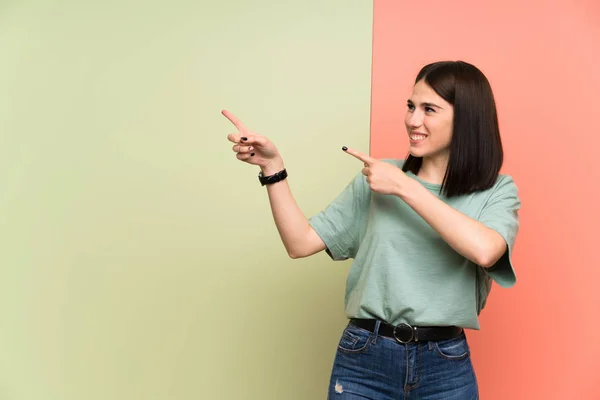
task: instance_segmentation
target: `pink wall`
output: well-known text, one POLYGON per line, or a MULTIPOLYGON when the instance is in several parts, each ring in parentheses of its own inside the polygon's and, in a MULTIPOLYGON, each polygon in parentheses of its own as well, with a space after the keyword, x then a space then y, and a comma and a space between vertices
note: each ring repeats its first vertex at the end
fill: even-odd
POLYGON ((479 67, 489 77, 496 96, 506 157, 503 172, 513 175, 519 187, 522 200, 521 227, 515 250, 515 259, 518 281, 514 288, 506 289, 495 286, 481 318, 482 331, 469 334, 482 397, 486 400, 527 399, 600 399, 600 259, 595 249, 600 249, 600 85, 600 0, 529 1, 501 0, 482 2, 461 0, 420 2, 396 0, 375 0, 374 23, 371 155, 378 158, 405 156, 408 145, 403 123, 406 102, 416 73, 424 63, 445 59, 469 61, 479 67))

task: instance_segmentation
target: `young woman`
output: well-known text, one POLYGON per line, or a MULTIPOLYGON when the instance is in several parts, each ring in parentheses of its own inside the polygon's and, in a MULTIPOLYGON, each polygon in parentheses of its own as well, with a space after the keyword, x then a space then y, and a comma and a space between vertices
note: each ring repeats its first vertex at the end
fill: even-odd
POLYGON ((290 258, 306 257, 325 250, 333 260, 354 259, 347 281, 345 309, 349 322, 342 334, 333 366, 328 399, 458 399, 478 399, 478 388, 464 329, 479 329, 478 317, 485 304, 493 279, 502 287, 511 287, 516 281, 511 256, 519 224, 518 213, 520 202, 516 185, 510 176, 499 174, 503 159, 495 102, 488 80, 476 66, 461 61, 432 63, 419 72, 407 105, 405 121, 410 150, 406 160, 377 160, 346 147, 341 148, 362 162, 363 168, 336 199, 320 213, 307 220, 298 207, 287 184, 283 160, 273 143, 263 136, 248 131, 237 118, 224 110, 224 114, 240 131, 228 136, 238 160, 260 166, 260 181, 267 189, 276 225, 290 258))

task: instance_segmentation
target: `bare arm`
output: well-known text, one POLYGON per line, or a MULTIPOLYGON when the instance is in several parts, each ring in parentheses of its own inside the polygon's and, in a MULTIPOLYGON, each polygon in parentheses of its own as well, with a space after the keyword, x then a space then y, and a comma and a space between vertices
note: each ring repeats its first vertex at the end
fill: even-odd
MULTIPOLYGON (((307 219, 299 208, 290 190, 287 180, 283 180, 266 186, 274 220, 280 236, 288 254, 292 258, 298 258, 310 256, 325 249, 325 244, 310 225, 307 219)), ((243 125, 239 119, 224 109, 222 113, 239 129, 238 133, 228 135, 228 139, 235 144, 233 148, 238 160, 251 164, 259 166, 266 177, 284 169, 284 163, 274 144, 265 137, 251 132, 243 125)))
POLYGON ((407 176, 400 168, 376 159, 353 149, 346 149, 347 153, 364 162, 363 174, 367 177, 371 190, 381 193, 398 196, 403 200, 435 230, 454 250, 466 258, 483 267, 491 267, 500 259, 507 250, 507 244, 500 234, 448 205, 431 193, 417 181, 407 176))
MULTIPOLYGON (((287 179, 273 184, 266 185, 272 212, 277 229, 288 254, 292 258, 298 258, 310 256, 325 249, 325 244, 309 224, 307 219, 299 208, 290 190, 287 179)), ((267 176, 276 173, 284 168, 282 160, 276 160, 270 165, 262 169, 264 175, 267 176)))
POLYGON ((412 208, 456 251, 473 262, 483 267, 491 267, 498 261, 507 250, 507 244, 501 235, 480 222, 469 217, 440 200, 417 182, 413 180, 413 185, 405 185, 406 190, 400 190, 398 195, 412 208))

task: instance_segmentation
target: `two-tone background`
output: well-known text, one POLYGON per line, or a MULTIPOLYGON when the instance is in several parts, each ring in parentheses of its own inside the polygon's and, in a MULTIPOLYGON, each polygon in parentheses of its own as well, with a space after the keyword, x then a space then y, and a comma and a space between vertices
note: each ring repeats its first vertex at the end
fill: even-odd
POLYGON ((402 118, 415 74, 423 64, 443 59, 463 59, 480 67, 488 75, 496 95, 506 156, 503 172, 514 175, 523 201, 522 227, 514 253, 518 285, 508 290, 495 287, 482 318, 482 331, 469 334, 483 399, 594 399, 600 397, 597 381, 600 262, 596 250, 599 215, 597 184, 600 179, 598 126, 600 8, 595 1, 465 1, 420 3, 388 0, 274 1, 141 1, 5 0, 0 3, 0 400, 325 399, 332 359, 345 321, 342 310, 345 278, 350 262, 333 263, 324 253, 308 259, 290 260, 281 245, 272 218, 265 190, 258 182, 256 168, 237 161, 225 136, 235 129, 219 112, 225 108, 239 116, 248 127, 271 138, 283 153, 295 199, 308 217, 326 206, 362 166, 339 149, 344 144, 380 157, 404 157, 407 147, 402 118))

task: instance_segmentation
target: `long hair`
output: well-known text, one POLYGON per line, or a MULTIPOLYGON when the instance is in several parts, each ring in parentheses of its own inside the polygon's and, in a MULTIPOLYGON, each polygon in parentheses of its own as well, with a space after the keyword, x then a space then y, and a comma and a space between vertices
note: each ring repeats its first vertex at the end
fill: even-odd
MULTIPOLYGON (((461 61, 444 61, 425 65, 418 74, 415 84, 423 79, 437 94, 453 106, 454 110, 453 127, 448 164, 442 184, 442 191, 447 197, 458 196, 488 189, 494 185, 503 163, 503 152, 499 128, 496 106, 492 90, 488 80, 480 70, 471 64, 461 61)), ((410 171, 417 175, 422 164, 422 158, 413 156, 409 154, 402 168, 404 172, 410 171)))

